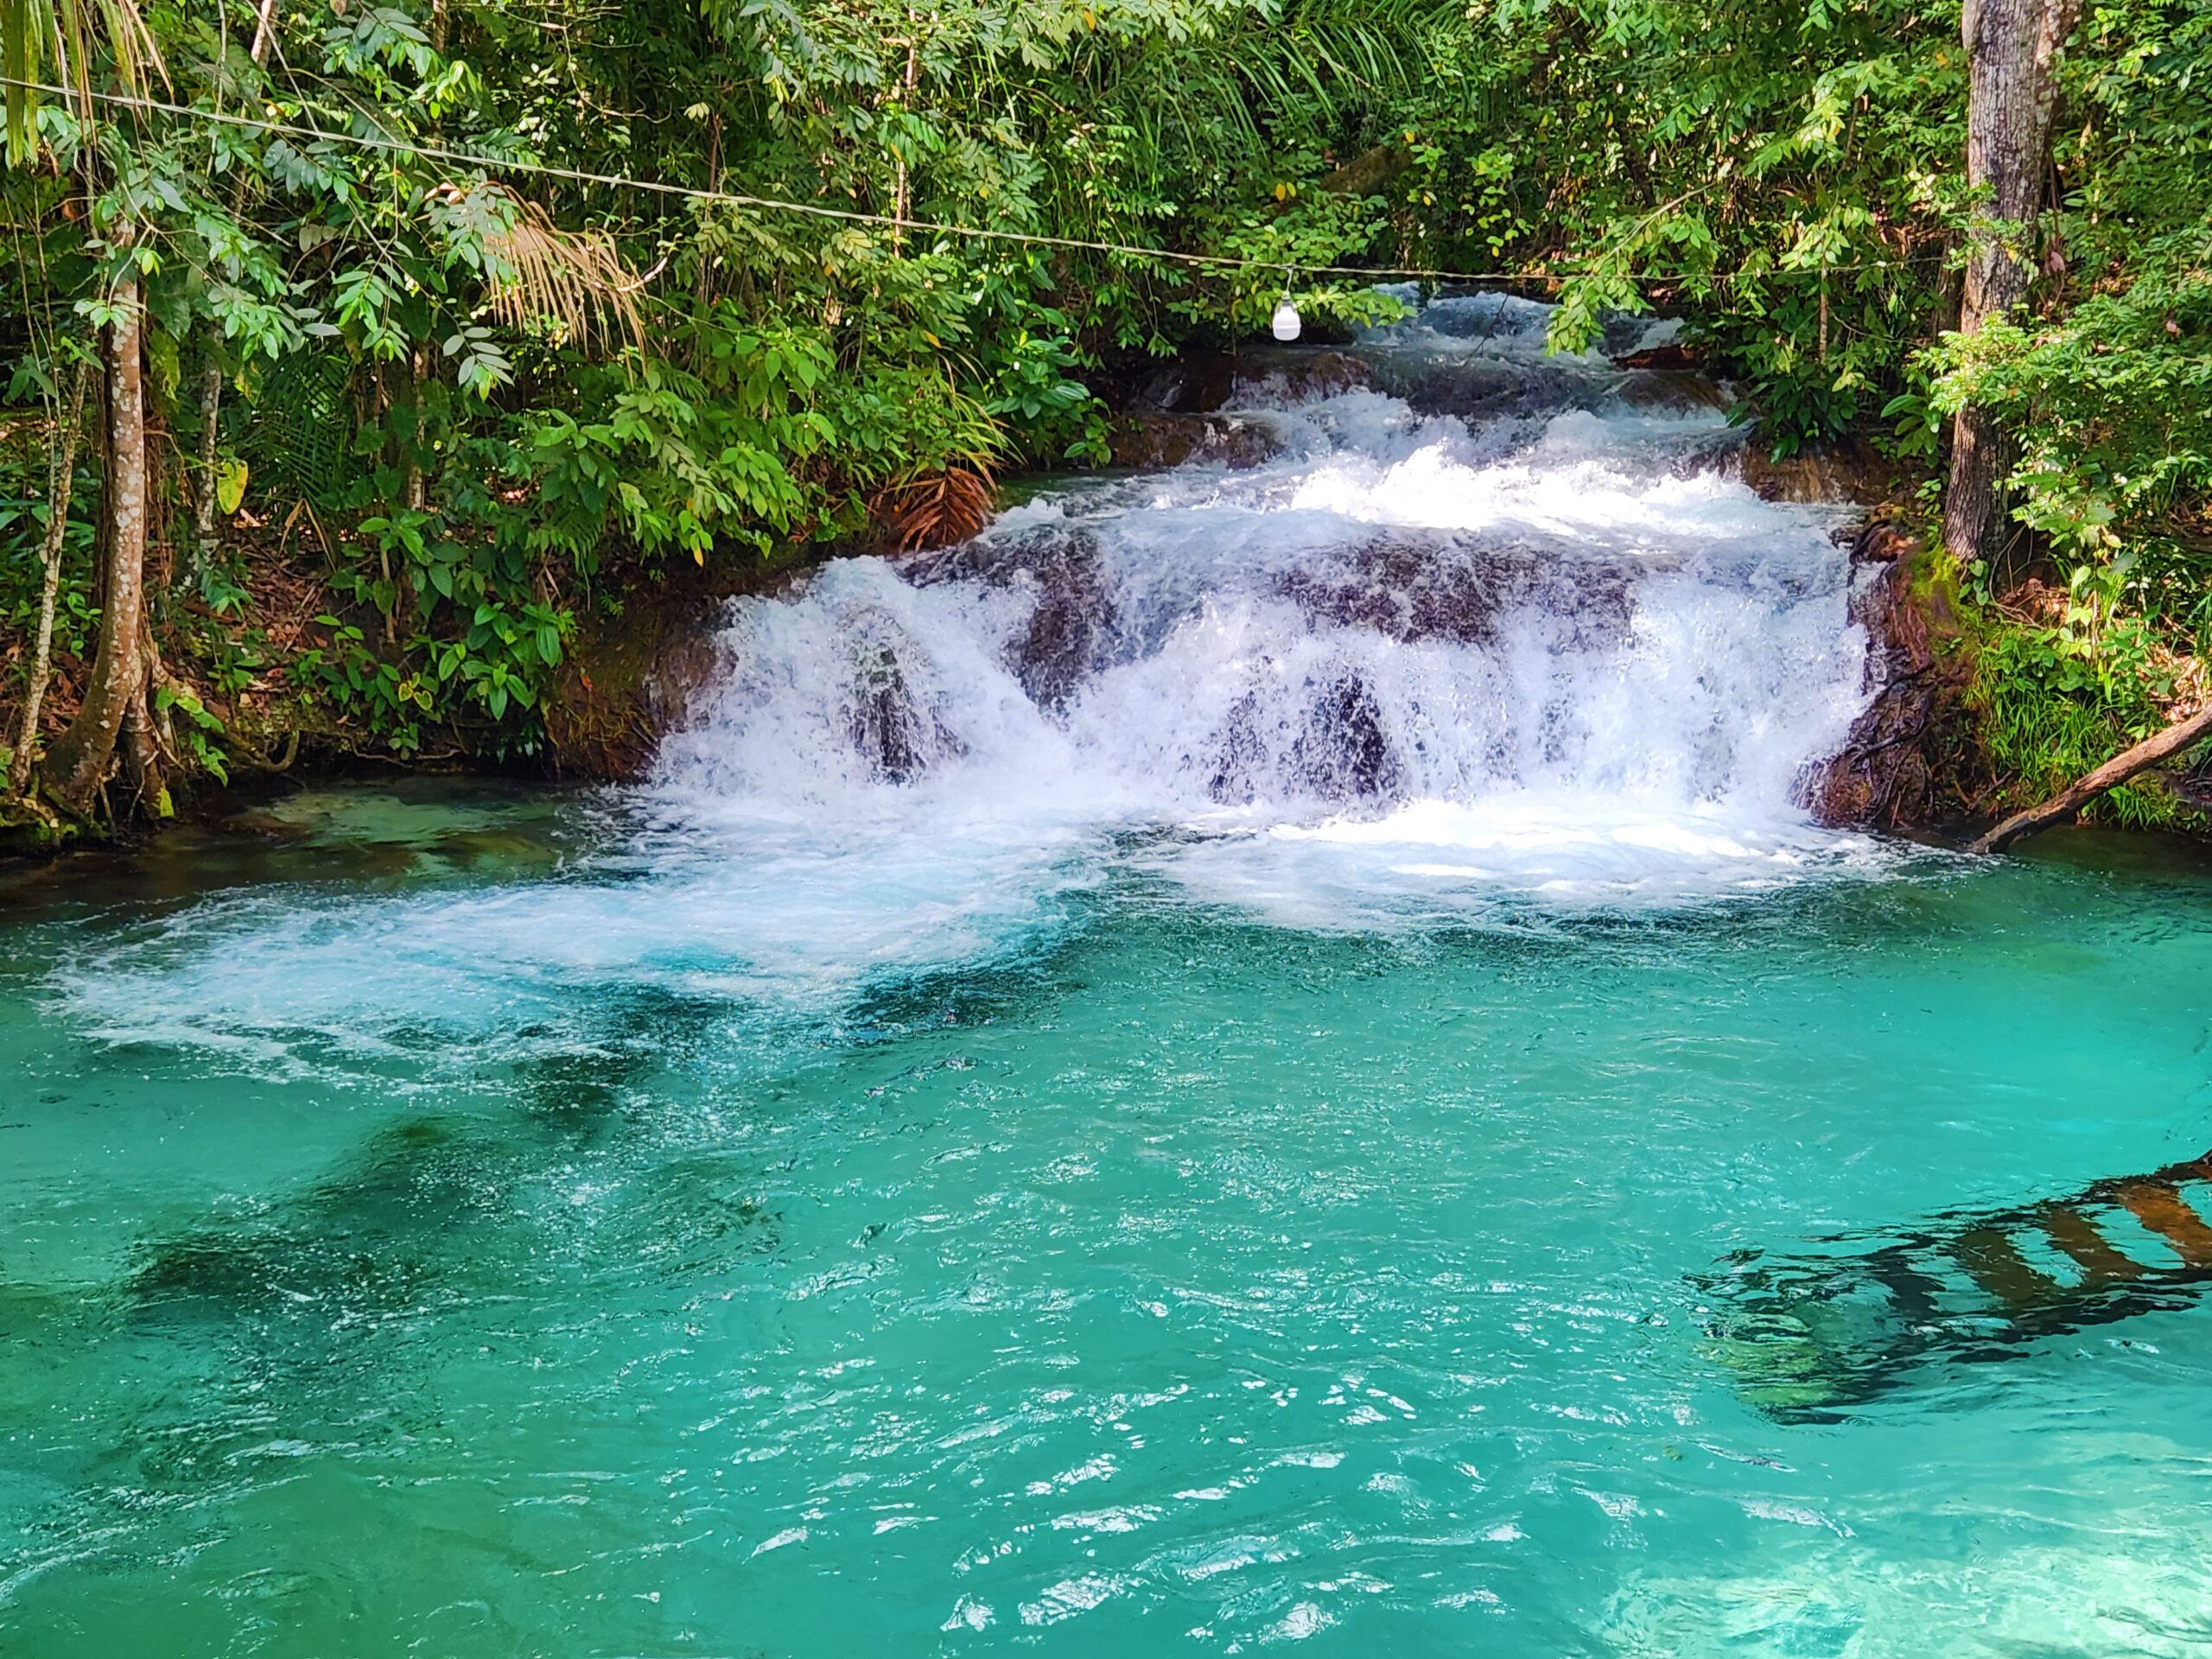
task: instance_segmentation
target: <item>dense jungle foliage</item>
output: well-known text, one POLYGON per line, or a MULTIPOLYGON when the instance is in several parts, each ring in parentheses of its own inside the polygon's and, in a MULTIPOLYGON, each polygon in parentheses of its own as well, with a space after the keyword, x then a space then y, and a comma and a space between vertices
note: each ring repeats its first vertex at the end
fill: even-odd
MULTIPOLYGON (((13 277, 0 297, 0 642, 10 779, 29 787, 35 749, 102 688, 100 640, 120 499, 116 397, 143 398, 144 588, 139 720, 165 764, 108 811, 167 810, 166 779, 273 763, 282 738, 331 751, 517 760, 539 753, 579 630, 691 566, 724 571, 829 541, 923 537, 973 516, 999 470, 1103 461, 1111 420, 1097 391, 1127 359, 1229 341, 1263 324, 1289 269, 1307 316, 1355 321, 1383 308, 1358 270, 1514 272, 1560 302, 1554 343, 1582 346, 1611 310, 1675 310, 1772 449, 1872 443, 1929 480, 1917 505, 1930 521, 1951 417, 1979 410, 2009 433, 2006 550, 1960 550, 1991 796, 2037 794, 2192 703, 2212 622, 2212 4, 2128 0, 2066 11, 2038 215, 1995 222, 1965 172, 1970 60, 1952 0, 0 0, 10 154, 0 180, 13 277), (1997 244, 2033 273, 2026 303, 1955 333, 1971 250, 1997 244), (45 601, 51 594, 53 690, 26 722, 45 601), (1256 261, 1237 266, 1006 238, 991 232, 1256 261), (118 393, 115 341, 129 334, 134 391, 118 393)), ((2116 798, 2122 817, 2171 817, 2148 793, 2116 798)))

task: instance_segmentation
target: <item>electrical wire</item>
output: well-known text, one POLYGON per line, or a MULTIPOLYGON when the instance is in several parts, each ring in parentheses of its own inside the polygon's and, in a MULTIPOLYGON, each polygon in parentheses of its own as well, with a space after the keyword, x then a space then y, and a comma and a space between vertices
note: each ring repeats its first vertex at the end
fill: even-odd
MULTIPOLYGON (((613 175, 360 133, 334 132, 309 124, 213 111, 134 94, 75 89, 0 74, 0 85, 70 99, 88 96, 95 102, 273 134, 500 171, 527 174, 618 190, 625 189, 766 211, 781 212, 955 239, 973 238, 1223 269, 1281 271, 1287 263, 1281 258, 1194 253, 1162 248, 914 219, 910 218, 613 175)), ((1419 267, 1300 265, 1296 269, 1308 275, 1447 283, 1520 282, 1565 278, 1594 272, 1556 268, 1474 272, 1419 267)), ((1648 283, 1709 282, 1900 268, 1909 260, 1878 260, 1802 269, 1779 267, 1729 272, 1619 272, 1627 280, 1648 283)))

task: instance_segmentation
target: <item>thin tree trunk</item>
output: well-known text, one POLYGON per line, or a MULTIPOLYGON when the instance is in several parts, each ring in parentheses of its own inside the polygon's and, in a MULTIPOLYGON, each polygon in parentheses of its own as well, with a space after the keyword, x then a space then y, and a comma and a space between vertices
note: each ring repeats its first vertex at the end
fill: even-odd
POLYGON ((256 30, 250 48, 250 54, 256 66, 264 65, 273 43, 276 0, 261 0, 257 14, 256 30))
MULTIPOLYGON (((894 253, 902 253, 905 223, 910 214, 910 185, 907 164, 901 155, 896 162, 893 238, 894 253)), ((900 105, 901 114, 911 114, 918 78, 918 21, 914 9, 907 9, 909 35, 904 84, 905 94, 900 105)))
MULTIPOLYGON (((1970 335, 1989 319, 2003 316, 2026 301, 2031 270, 2029 242, 2040 204, 2056 99, 2057 54, 2078 13, 2079 0, 1965 0, 1961 34, 1969 64, 1966 181, 1978 197, 1958 329, 1970 335)), ((2004 486, 2017 454, 2014 442, 1986 411, 1969 406, 1954 422, 1949 476, 1944 503, 1944 541, 1955 557, 1984 560, 2000 586, 2013 575, 2010 551, 2016 537, 2004 486)))
POLYGON ((210 360, 203 365, 200 401, 200 429, 194 503, 194 542, 202 568, 210 563, 217 546, 219 471, 219 434, 223 377, 221 367, 211 359, 214 346, 209 342, 210 360))
POLYGON ((47 775, 49 791, 71 810, 84 812, 109 772, 125 717, 143 692, 147 665, 141 648, 144 628, 143 568, 147 526, 147 461, 142 356, 143 319, 137 276, 133 270, 117 283, 111 299, 121 317, 103 333, 108 396, 105 488, 105 563, 99 645, 79 711, 50 753, 47 775))
POLYGON ((428 508, 427 480, 422 461, 426 428, 424 418, 424 389, 429 379, 429 348, 418 344, 410 359, 410 413, 411 430, 407 444, 404 485, 404 505, 417 512, 428 508))
MULTIPOLYGON (((424 389, 432 372, 428 344, 416 344, 409 362, 411 432, 408 440, 404 467, 404 495, 405 506, 417 512, 428 509, 427 481, 423 462, 426 429, 423 416, 424 389)), ((447 0, 431 0, 428 35, 432 51, 442 59, 447 50, 449 21, 447 0)), ((396 594, 392 609, 385 614, 387 635, 396 645, 396 616, 398 602, 396 594)), ((434 141, 440 131, 442 124, 434 116, 428 129, 434 141)))
MULTIPOLYGON (((211 338, 203 370, 200 402, 200 431, 198 474, 194 499, 194 533, 197 560, 204 570, 218 549, 218 442, 223 380, 222 371, 214 359, 216 348, 211 338)), ((250 59, 257 67, 264 66, 274 42, 276 0, 260 0, 255 31, 250 47, 250 59)), ((244 201, 248 175, 242 169, 232 192, 230 207, 234 217, 244 201)))
MULTIPOLYGON (((698 315, 702 321, 709 313, 713 297, 713 259, 709 255, 707 239, 703 232, 709 222, 702 211, 701 223, 702 232, 695 302, 698 315)), ((721 119, 719 109, 710 109, 708 119, 708 147, 706 187, 710 194, 720 190, 721 119)), ((695 368, 697 363, 697 351, 703 348, 695 346, 695 368)))
POLYGON ((52 636, 75 469, 93 365, 88 359, 76 364, 66 406, 49 456, 48 518, 41 546, 41 590, 33 658, 10 779, 11 790, 20 796, 28 787, 45 694, 50 679, 52 636))

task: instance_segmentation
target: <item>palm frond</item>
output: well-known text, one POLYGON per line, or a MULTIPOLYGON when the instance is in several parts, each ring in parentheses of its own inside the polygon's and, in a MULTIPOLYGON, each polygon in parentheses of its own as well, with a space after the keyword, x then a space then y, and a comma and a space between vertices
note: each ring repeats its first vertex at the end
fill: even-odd
POLYGON ((97 125, 98 106, 94 75, 104 51, 115 87, 127 94, 143 93, 155 78, 167 79, 160 52, 136 0, 0 0, 0 73, 6 77, 3 124, 7 157, 11 165, 27 165, 36 152, 36 117, 45 84, 61 86, 82 127, 97 125))
POLYGON ((601 232, 563 230, 537 204, 509 194, 505 224, 486 232, 484 245, 494 264, 488 305, 493 315, 512 327, 551 324, 568 340, 586 349, 608 345, 609 332, 618 334, 643 353, 644 332, 637 296, 646 279, 632 271, 610 237, 601 232))

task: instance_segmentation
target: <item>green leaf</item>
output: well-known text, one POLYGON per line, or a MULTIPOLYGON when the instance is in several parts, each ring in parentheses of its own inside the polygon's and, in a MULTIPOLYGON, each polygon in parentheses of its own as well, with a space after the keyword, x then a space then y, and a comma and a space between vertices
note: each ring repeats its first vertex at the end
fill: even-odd
POLYGON ((245 460, 233 457, 221 461, 217 471, 215 498, 218 509, 226 515, 235 513, 242 505, 249 477, 249 465, 245 460))

